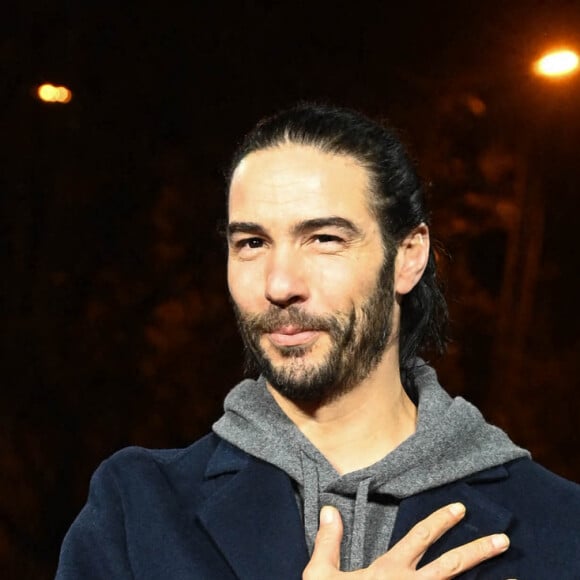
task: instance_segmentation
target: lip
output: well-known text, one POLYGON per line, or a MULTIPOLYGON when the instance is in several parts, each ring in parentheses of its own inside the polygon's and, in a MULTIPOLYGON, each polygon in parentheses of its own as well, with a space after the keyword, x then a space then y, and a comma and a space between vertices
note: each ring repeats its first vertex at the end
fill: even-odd
POLYGON ((290 326, 277 329, 267 334, 267 336, 271 342, 278 346, 300 346, 311 342, 320 332, 316 330, 304 329, 303 329, 290 326))

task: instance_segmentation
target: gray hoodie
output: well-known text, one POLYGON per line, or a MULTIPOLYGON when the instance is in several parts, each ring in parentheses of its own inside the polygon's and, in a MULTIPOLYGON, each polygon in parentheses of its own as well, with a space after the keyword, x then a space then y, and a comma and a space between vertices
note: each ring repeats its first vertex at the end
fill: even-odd
POLYGON ((412 371, 414 392, 408 393, 418 404, 418 418, 416 432, 385 457, 371 466, 341 476, 283 412, 267 390, 265 378, 243 381, 230 392, 225 401, 225 413, 214 425, 213 430, 221 437, 244 451, 281 469, 293 480, 304 522, 307 545, 312 550, 318 526, 319 509, 324 505, 332 505, 339 509, 344 524, 344 532, 341 550, 341 569, 345 571, 355 570, 367 566, 387 549, 397 513, 398 505, 402 499, 520 457, 529 456, 528 452, 514 445, 503 431, 486 423, 479 411, 461 397, 453 399, 442 389, 432 368, 419 361, 412 371))

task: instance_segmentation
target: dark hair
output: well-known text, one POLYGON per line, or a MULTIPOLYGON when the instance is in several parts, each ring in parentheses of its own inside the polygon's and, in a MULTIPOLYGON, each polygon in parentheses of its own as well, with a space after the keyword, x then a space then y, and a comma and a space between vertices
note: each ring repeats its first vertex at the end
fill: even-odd
MULTIPOLYGON (((305 103, 278 113, 259 122, 253 130, 247 134, 234 155, 229 175, 229 182, 240 161, 252 152, 275 147, 287 142, 316 147, 325 152, 352 156, 367 170, 370 177, 373 209, 379 222, 387 255, 394 253, 398 246, 413 229, 423 223, 429 224, 429 216, 421 183, 402 144, 391 129, 353 110, 305 103)), ((405 369, 421 351, 431 349, 443 354, 447 341, 446 332, 448 315, 446 303, 437 279, 435 256, 431 246, 427 266, 421 279, 412 291, 402 297, 399 343, 399 357, 401 369, 405 369)))

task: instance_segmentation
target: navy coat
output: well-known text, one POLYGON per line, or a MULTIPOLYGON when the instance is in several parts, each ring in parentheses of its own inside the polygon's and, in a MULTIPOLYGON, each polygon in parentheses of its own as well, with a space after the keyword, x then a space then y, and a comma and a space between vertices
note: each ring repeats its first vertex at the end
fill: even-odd
MULTIPOLYGON (((57 580, 123 579, 164 580, 206 579, 214 580, 276 580, 299 579, 309 559, 301 519, 290 479, 284 472, 240 450, 212 433, 184 450, 150 450, 131 448, 120 451, 102 464, 92 478, 88 501, 63 541, 57 580)), ((580 486, 555 476, 529 459, 519 459, 502 466, 483 471, 466 479, 425 492, 401 501, 391 541, 395 543, 416 523, 441 506, 461 500, 468 508, 465 519, 433 545, 424 557, 424 564, 452 548, 488 533, 505 532, 511 537, 511 547, 506 553, 460 576, 465 579, 580 580, 580 486)))

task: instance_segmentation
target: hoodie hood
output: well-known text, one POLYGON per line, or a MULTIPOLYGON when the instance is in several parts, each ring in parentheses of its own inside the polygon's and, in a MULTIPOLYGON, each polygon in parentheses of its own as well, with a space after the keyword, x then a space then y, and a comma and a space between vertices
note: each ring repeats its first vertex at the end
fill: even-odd
POLYGON ((343 520, 344 534, 341 555, 343 570, 353 570, 369 564, 386 550, 396 515, 397 506, 401 499, 463 478, 521 457, 529 456, 528 452, 514 445, 503 431, 487 423, 477 409, 461 397, 451 398, 438 383, 435 371, 419 359, 411 371, 413 391, 408 393, 418 406, 416 432, 380 461, 368 467, 341 476, 318 450, 282 411, 268 391, 265 379, 245 380, 234 388, 225 400, 225 414, 213 425, 214 432, 242 450, 283 470, 294 480, 303 515, 307 542, 311 550, 318 527, 318 514, 322 505, 333 505, 339 509, 343 520))

